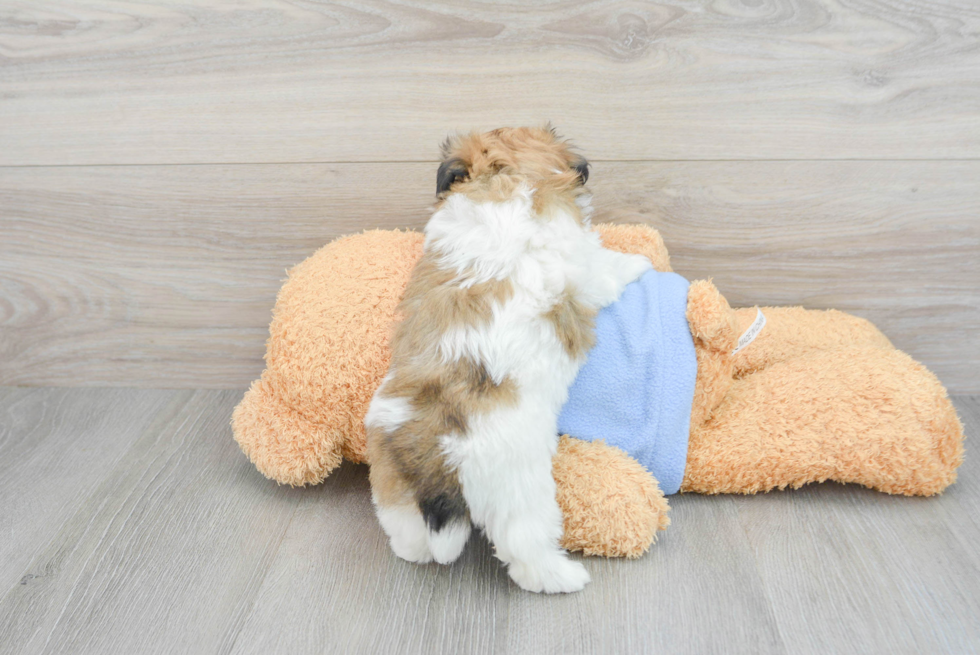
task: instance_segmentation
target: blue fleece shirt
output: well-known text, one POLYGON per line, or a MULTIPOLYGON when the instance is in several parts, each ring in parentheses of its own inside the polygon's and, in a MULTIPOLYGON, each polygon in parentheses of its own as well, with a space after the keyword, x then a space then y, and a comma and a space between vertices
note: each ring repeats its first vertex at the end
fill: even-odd
POLYGON ((618 301, 600 311, 596 319, 596 342, 572 386, 558 421, 559 431, 587 441, 602 440, 623 450, 642 464, 657 480, 664 494, 673 494, 679 490, 684 475, 697 366, 694 346, 686 316, 688 281, 676 274, 651 271, 626 287, 618 301))

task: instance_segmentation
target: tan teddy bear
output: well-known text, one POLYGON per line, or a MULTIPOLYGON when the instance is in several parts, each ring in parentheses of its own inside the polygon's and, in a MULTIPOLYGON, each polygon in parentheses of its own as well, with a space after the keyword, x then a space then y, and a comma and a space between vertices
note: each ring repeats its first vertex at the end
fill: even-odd
MULTIPOLYGON (((680 491, 704 493, 752 493, 828 480, 857 483, 889 493, 931 496, 954 482, 963 451, 962 427, 943 386, 928 370, 897 349, 869 322, 840 312, 764 307, 766 325, 751 344, 734 354, 740 335, 757 319, 757 309, 732 309, 710 281, 695 281, 688 291, 687 314, 698 363, 686 466, 680 491)), ((371 231, 335 240, 292 269, 276 300, 263 376, 254 382, 233 414, 233 429, 238 444, 262 473, 282 484, 318 484, 344 459, 366 463, 366 439, 363 420, 373 394, 387 371, 395 308, 422 253, 423 235, 413 232, 371 231)), ((600 442, 588 442, 563 436, 553 465, 565 526, 563 547, 590 555, 639 557, 669 523, 667 502, 651 474, 623 451, 600 442)), ((598 225, 606 248, 648 256, 658 271, 671 271, 668 256, 658 232, 643 225, 598 225)))

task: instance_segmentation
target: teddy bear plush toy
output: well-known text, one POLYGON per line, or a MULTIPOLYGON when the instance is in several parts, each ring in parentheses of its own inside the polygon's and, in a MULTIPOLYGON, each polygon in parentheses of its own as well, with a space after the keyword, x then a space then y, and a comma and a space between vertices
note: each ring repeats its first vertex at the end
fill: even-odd
MULTIPOLYGON (((732 309, 710 281, 680 282, 668 277, 630 286, 620 300, 597 316, 597 342, 573 387, 558 424, 565 432, 552 465, 565 524, 563 547, 590 555, 639 557, 668 525, 666 492, 753 493, 831 480, 859 484, 892 494, 927 495, 939 493, 955 480, 963 452, 963 429, 944 388, 932 373, 893 346, 870 322, 839 312, 794 308, 732 309), (672 336, 660 305, 680 302, 683 337, 672 336), (665 324, 652 338, 631 328, 635 322, 665 324), (667 384, 659 373, 675 367, 684 373, 667 384), (663 352, 683 353, 666 361, 663 352)), ((318 484, 345 459, 367 464, 364 419, 371 397, 389 368, 389 341, 398 302, 422 253, 423 235, 409 231, 370 231, 333 241, 293 269, 277 298, 267 346, 266 369, 237 406, 232 421, 235 439, 260 472, 281 484, 318 484)), ((606 248, 647 256, 660 273, 672 270, 660 234, 645 225, 597 225, 606 248)))

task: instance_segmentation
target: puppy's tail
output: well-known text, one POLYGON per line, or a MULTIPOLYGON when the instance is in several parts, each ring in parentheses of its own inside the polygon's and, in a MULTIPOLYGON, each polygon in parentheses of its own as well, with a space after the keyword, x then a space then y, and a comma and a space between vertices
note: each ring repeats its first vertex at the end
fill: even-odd
POLYGON ((435 560, 442 564, 451 563, 459 557, 471 533, 471 523, 467 506, 458 482, 456 480, 452 489, 444 489, 434 493, 424 494, 419 502, 419 507, 428 530, 427 537, 429 547, 435 560))

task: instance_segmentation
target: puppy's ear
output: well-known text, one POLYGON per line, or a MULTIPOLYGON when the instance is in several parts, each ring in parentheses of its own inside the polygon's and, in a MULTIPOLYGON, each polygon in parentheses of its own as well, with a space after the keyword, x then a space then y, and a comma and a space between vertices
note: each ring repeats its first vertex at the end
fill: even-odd
POLYGON ((571 163, 571 166, 573 170, 577 171, 581 186, 587 183, 589 176, 589 162, 584 158, 579 156, 576 160, 571 163))
POLYGON ((440 166, 437 173, 437 191, 436 196, 440 197, 447 192, 454 183, 468 176, 468 169, 462 160, 458 158, 452 158, 443 162, 440 166))

